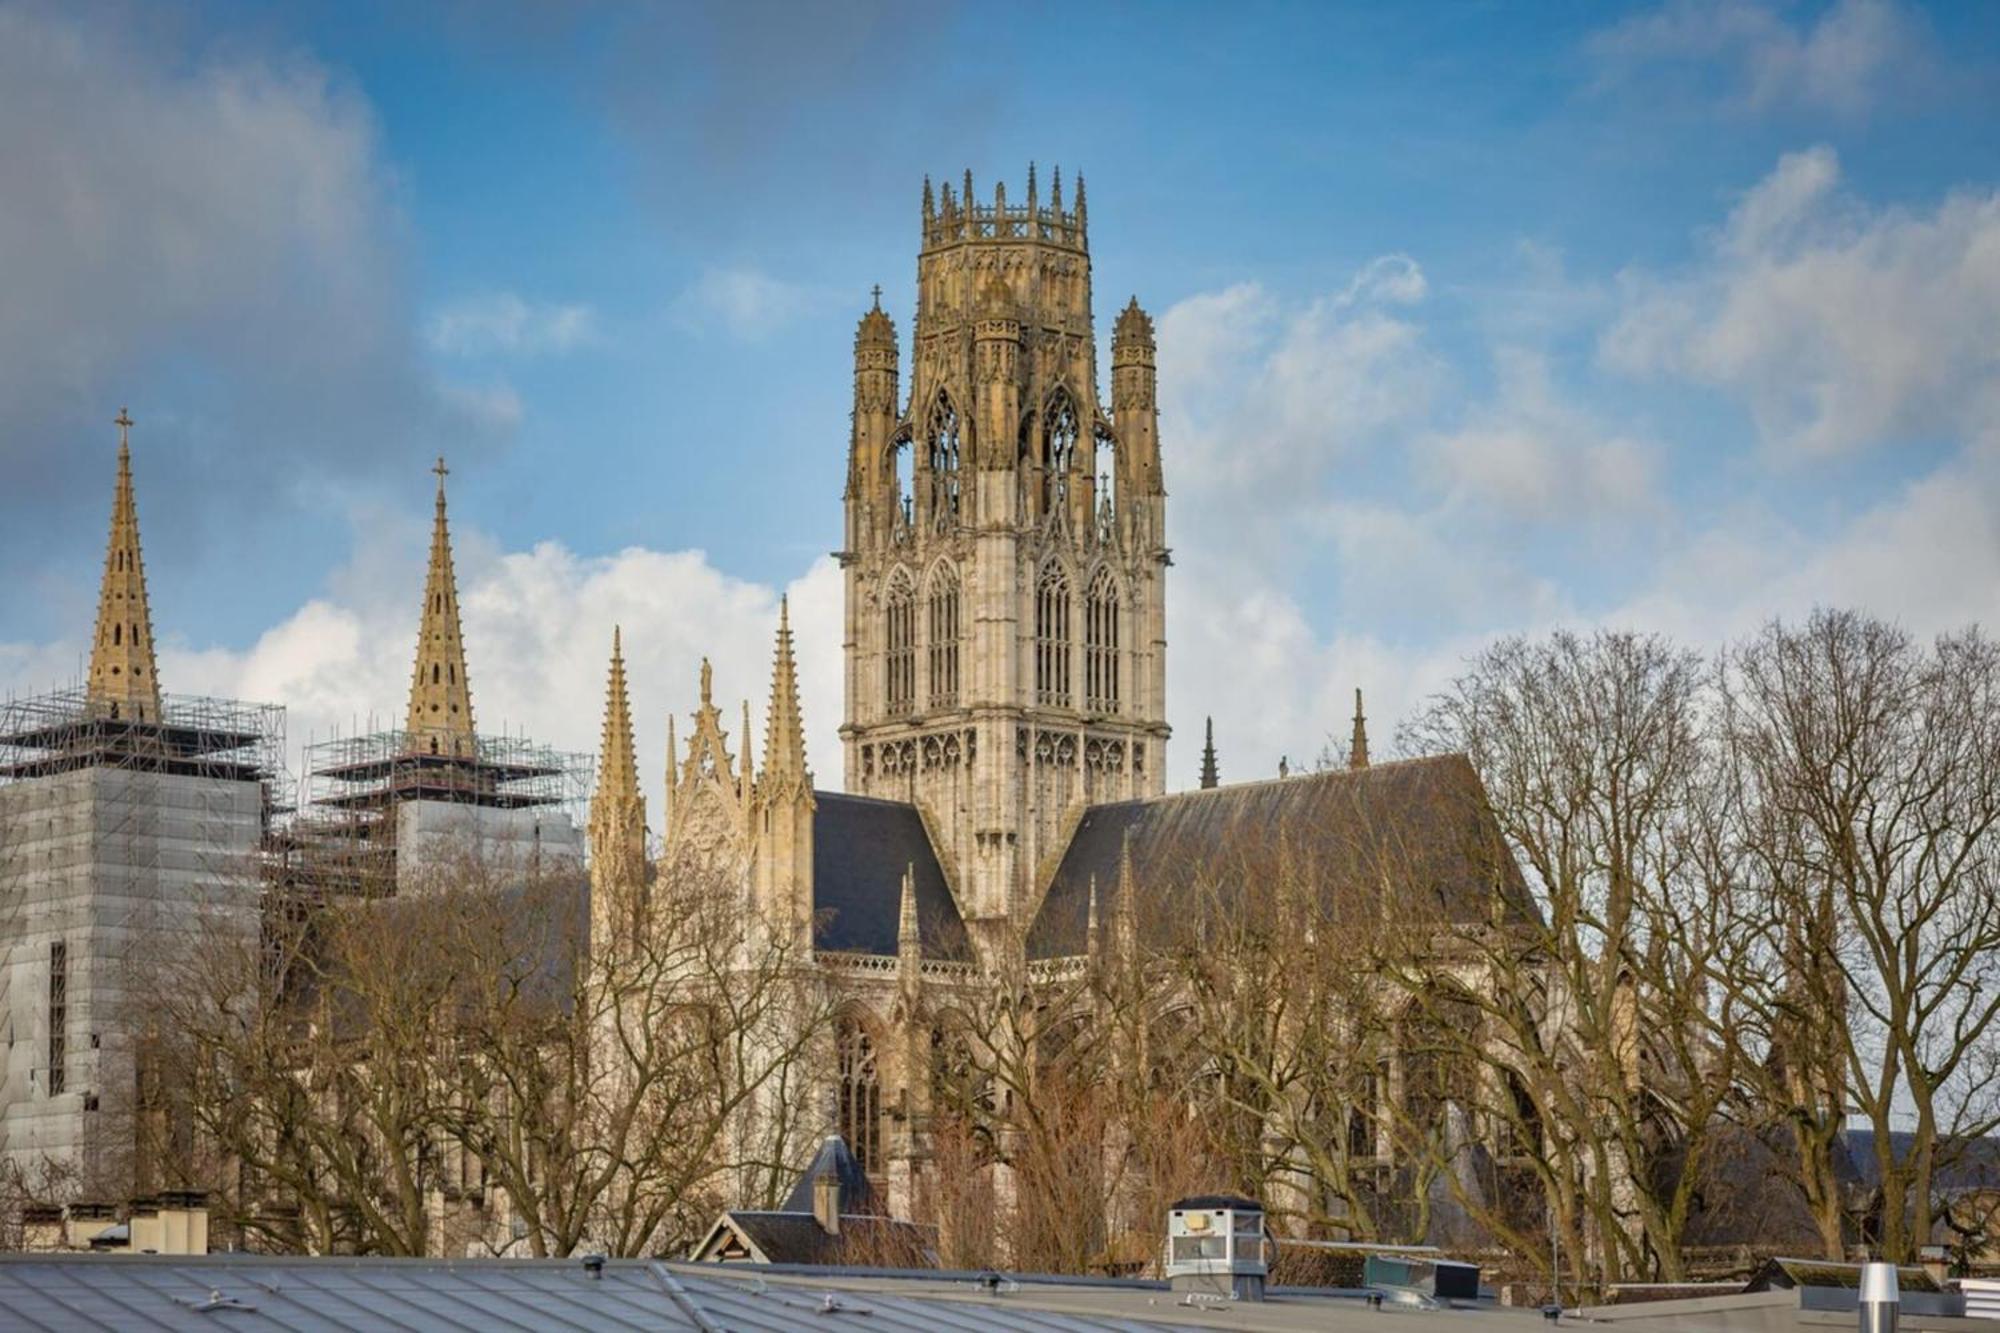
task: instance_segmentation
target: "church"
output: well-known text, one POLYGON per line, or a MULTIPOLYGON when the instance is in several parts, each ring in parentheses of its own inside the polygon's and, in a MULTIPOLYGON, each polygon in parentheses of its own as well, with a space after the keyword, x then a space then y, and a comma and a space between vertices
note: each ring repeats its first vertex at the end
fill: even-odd
MULTIPOLYGON (((1210 736, 1200 790, 1166 792, 1168 498, 1158 424, 1155 325, 1134 297, 1112 322, 1108 399, 1100 390, 1084 180, 1067 201, 1059 174, 1043 198, 1031 167, 1023 203, 1010 204, 1004 183, 978 203, 969 172, 960 190, 924 188, 907 383, 898 328, 877 297, 855 331, 853 408, 844 497, 844 699, 840 790, 818 787, 806 754, 789 617, 781 609, 759 762, 750 755, 748 706, 733 742, 704 662, 691 732, 670 735, 661 874, 686 861, 725 868, 755 913, 794 932, 842 1003, 826 1084, 827 1131, 840 1133, 897 1215, 908 1216, 923 1171, 934 1025, 960 994, 1008 977, 1039 985, 1078 975, 1116 938, 1137 949, 1164 942, 1177 923, 1172 884, 1200 883, 1254 895, 1261 863, 1302 844, 1315 893, 1343 893, 1362 828, 1384 812, 1438 829, 1416 871, 1453 921, 1491 921, 1518 880, 1486 854, 1499 845, 1472 769, 1461 755, 1370 766, 1360 700, 1346 769, 1222 787, 1210 736)), ((594 933, 615 929, 616 905, 644 899, 647 818, 634 764, 623 660, 614 649, 597 790, 589 824, 594 933)))

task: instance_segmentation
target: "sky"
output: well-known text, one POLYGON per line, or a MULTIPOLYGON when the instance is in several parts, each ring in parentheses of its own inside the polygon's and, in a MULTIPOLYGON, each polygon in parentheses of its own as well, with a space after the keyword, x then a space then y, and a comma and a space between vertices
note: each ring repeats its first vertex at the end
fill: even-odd
POLYGON ((119 407, 129 407, 142 530, 165 688, 286 704, 291 746, 400 722, 417 627, 435 456, 445 455, 475 706, 482 726, 594 751, 612 626, 622 625, 649 799, 658 811, 667 714, 691 711, 704 653, 728 719, 747 696, 761 724, 779 596, 791 595, 813 768, 839 786, 839 545, 854 326, 875 283, 907 339, 924 176, 1024 189, 1028 166, 1088 175, 1098 333, 1132 294, 1156 317, 1169 536, 1169 786, 1193 784, 1204 717, 1212 716, 1225 781, 1268 776, 1343 737, 1358 686, 1378 742, 1497 635, 1600 626, 1659 630, 1703 649, 1818 605, 1859 606, 1925 635, 2000 615, 2000 7, 1881 0, 1403 5, 794 3, 0 4, 0 691, 28 695, 81 680, 108 522, 119 407))

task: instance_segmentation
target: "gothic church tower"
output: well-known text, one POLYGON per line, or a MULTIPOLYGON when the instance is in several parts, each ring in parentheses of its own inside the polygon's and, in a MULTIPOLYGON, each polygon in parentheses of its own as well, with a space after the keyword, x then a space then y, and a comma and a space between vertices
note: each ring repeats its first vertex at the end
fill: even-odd
POLYGON ((1157 436, 1153 326, 1134 299, 1114 324, 1109 410, 1099 396, 1083 179, 1066 208, 1059 172, 1044 203, 1030 167, 1025 205, 1010 207, 1002 184, 989 204, 975 203, 969 171, 962 192, 924 190, 910 392, 900 399, 897 330, 878 303, 862 317, 855 343, 855 401, 845 509, 845 784, 850 793, 915 802, 924 813, 973 929, 997 944, 1000 925, 1024 925, 1083 804, 1161 794, 1168 729, 1164 715, 1164 494, 1157 436))

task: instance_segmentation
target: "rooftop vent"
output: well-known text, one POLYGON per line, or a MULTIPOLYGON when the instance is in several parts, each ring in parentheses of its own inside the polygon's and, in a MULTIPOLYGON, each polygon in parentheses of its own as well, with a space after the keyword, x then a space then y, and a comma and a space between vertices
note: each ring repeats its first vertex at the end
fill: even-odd
POLYGON ((1257 1201, 1234 1195, 1207 1195, 1184 1198, 1170 1207, 1165 1270, 1172 1290, 1233 1299, 1262 1301, 1267 1271, 1264 1213, 1257 1201))

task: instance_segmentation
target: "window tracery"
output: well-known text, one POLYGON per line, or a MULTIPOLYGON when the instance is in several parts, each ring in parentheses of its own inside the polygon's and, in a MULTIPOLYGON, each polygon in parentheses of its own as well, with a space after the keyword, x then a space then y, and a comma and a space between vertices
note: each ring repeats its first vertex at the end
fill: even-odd
POLYGON ((890 715, 903 715, 913 711, 915 690, 915 600, 907 573, 899 569, 892 577, 885 603, 885 708, 890 715))
POLYGON ((931 492, 930 513, 936 530, 943 533, 958 522, 960 514, 961 482, 960 471, 961 447, 959 418, 947 394, 940 392, 932 410, 927 432, 931 492))
POLYGON ((932 573, 927 597, 928 677, 929 704, 934 707, 955 707, 959 694, 959 642, 960 636, 959 581, 956 571, 949 564, 940 564, 932 573))
POLYGON ((1071 596, 1067 576, 1059 565, 1051 564, 1044 571, 1038 585, 1036 597, 1036 661, 1035 665, 1037 700, 1039 704, 1066 707, 1071 706, 1070 623, 1071 596))
POLYGON ((1120 598, 1117 582, 1108 569, 1100 569, 1092 581, 1086 600, 1085 616, 1086 622, 1085 687, 1086 709, 1097 712, 1114 713, 1119 712, 1121 699, 1120 684, 1119 622, 1120 598))
POLYGON ((1041 492, 1040 511, 1045 515, 1059 512, 1068 494, 1071 474, 1080 433, 1076 413, 1067 395, 1059 390, 1051 400, 1045 415, 1045 427, 1043 435, 1043 455, 1040 461, 1041 492))
POLYGON ((865 1174, 874 1175, 881 1171, 880 1110, 880 1083, 874 1044, 866 1031, 854 1018, 841 1021, 837 1037, 838 1069, 838 1128, 865 1174))

